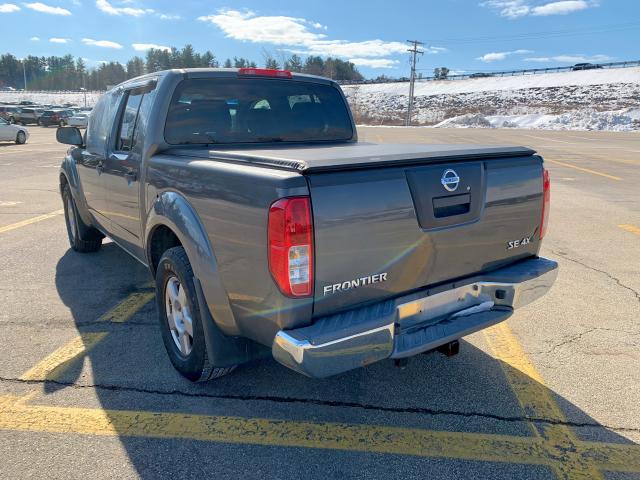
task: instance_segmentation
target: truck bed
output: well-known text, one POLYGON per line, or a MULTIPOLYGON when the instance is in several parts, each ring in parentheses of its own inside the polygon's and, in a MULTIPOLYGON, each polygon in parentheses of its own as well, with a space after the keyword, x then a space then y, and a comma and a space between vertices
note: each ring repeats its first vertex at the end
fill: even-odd
POLYGON ((305 174, 327 171, 361 169, 382 166, 394 166, 464 161, 476 159, 526 157, 536 153, 527 147, 513 146, 449 144, 380 144, 359 142, 353 143, 325 145, 254 147, 226 149, 222 148, 210 149, 204 154, 204 147, 171 149, 170 153, 183 156, 191 156, 200 158, 204 156, 221 161, 238 162, 295 171, 305 174))

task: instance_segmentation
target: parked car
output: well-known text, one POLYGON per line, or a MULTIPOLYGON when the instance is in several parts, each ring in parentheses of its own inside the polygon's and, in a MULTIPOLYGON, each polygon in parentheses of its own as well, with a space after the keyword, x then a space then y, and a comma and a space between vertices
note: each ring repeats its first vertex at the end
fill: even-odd
POLYGON ((589 70, 596 69, 600 69, 604 68, 600 65, 588 63, 577 63, 572 67, 572 71, 589 70))
POLYGON ((0 91, 5 91, 14 92, 17 90, 13 87, 9 86, 2 86, 4 87, 0 87, 0 91))
POLYGON ((15 122, 22 125, 34 124, 38 124, 38 121, 44 110, 38 108, 28 107, 19 107, 18 111, 15 116, 15 122))
POLYGON ((20 100, 19 105, 26 106, 36 105, 35 102, 31 101, 21 101, 20 100))
POLYGON ((491 73, 483 72, 479 72, 469 75, 469 78, 486 78, 495 76, 491 73))
POLYGON ((68 120, 68 125, 71 126, 81 128, 86 128, 88 123, 90 112, 78 112, 71 116, 68 120))
POLYGON ((18 144, 25 144, 29 137, 29 132, 25 127, 11 124, 4 119, 0 117, 0 141, 12 141, 18 144))
POLYGON ((16 122, 16 115, 19 109, 15 106, 4 105, 0 105, 0 117, 8 122, 8 123, 12 124, 16 122))
POLYGON ((149 268, 155 280, 159 325, 167 353, 176 370, 192 381, 206 380, 228 374, 236 365, 267 355, 295 371, 314 377, 326 377, 389 358, 398 360, 436 349, 455 354, 460 338, 507 319, 518 308, 544 295, 555 281, 558 263, 539 257, 549 212, 550 182, 542 158, 529 148, 510 146, 359 143, 352 116, 341 88, 330 79, 275 70, 249 68, 235 70, 187 69, 158 72, 127 81, 103 95, 92 112, 85 138, 76 127, 58 128, 57 140, 70 145, 58 175, 69 241, 75 252, 96 252, 106 235, 149 268))
POLYGON ((45 110, 39 118, 38 121, 38 125, 45 127, 52 126, 50 125, 64 126, 68 124, 69 119, 73 116, 73 112, 70 110, 45 110))

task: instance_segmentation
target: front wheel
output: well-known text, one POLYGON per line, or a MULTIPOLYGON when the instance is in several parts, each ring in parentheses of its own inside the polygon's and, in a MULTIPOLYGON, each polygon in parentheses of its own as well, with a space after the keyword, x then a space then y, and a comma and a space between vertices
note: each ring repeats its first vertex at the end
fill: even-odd
POLYGON ((156 293, 160 327, 164 344, 171 362, 178 372, 186 378, 194 382, 205 381, 225 375, 231 372, 235 367, 218 368, 211 364, 208 358, 201 316, 195 291, 193 270, 183 247, 173 247, 164 252, 158 266, 156 276, 156 293))
POLYGON ((16 140, 16 144, 25 144, 26 142, 26 135, 24 131, 20 131, 17 133, 16 140))
POLYGON ((68 185, 64 185, 62 196, 64 208, 66 228, 70 245, 73 250, 82 253, 89 253, 98 251, 101 247, 103 236, 98 230, 91 226, 85 224, 79 215, 75 203, 68 185))

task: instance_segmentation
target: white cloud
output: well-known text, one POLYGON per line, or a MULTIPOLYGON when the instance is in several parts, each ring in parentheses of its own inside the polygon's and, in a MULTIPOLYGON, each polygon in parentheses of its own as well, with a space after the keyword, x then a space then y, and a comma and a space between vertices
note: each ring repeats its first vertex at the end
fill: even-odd
POLYGON ((11 13, 16 12, 21 10, 20 7, 14 4, 10 3, 3 3, 5 4, 0 4, 0 13, 11 13))
MULTIPOLYGON (((289 47, 282 49, 290 52, 309 55, 331 56, 361 60, 368 58, 386 57, 390 55, 406 53, 408 47, 406 43, 393 41, 389 42, 377 39, 354 42, 328 39, 326 33, 327 27, 319 23, 302 18, 283 16, 258 16, 255 12, 249 11, 226 10, 220 10, 217 14, 198 17, 198 20, 210 23, 219 28, 228 38, 255 43, 265 43, 289 47)), ((445 51, 444 47, 424 47, 425 53, 436 54, 445 51)), ((388 59, 380 58, 379 65, 388 64, 388 59)))
POLYGON ((180 15, 166 14, 158 14, 158 17, 162 20, 180 20, 182 17, 180 15))
POLYGON ((598 6, 597 1, 593 0, 566 0, 551 2, 540 5, 534 5, 532 0, 486 0, 479 5, 488 7, 497 11, 501 16, 509 18, 517 18, 529 15, 536 16, 563 15, 587 9, 588 8, 598 6))
POLYGON ((589 4, 583 0, 567 0, 563 1, 554 2, 539 6, 533 7, 531 10, 533 15, 541 16, 556 15, 563 15, 589 8, 589 4))
POLYGON ((146 43, 133 43, 132 46, 134 50, 142 52, 142 51, 146 51, 152 49, 170 51, 171 47, 159 45, 158 44, 146 43))
MULTIPOLYGON (((117 16, 121 15, 125 15, 137 17, 142 16, 149 13, 153 13, 155 11, 152 9, 146 9, 130 7, 118 7, 114 6, 107 0, 96 0, 96 7, 103 12, 108 14, 117 16)), ((129 1, 124 3, 130 3, 129 1)))
POLYGON ((516 54, 516 55, 529 54, 534 52, 528 50, 520 49, 515 51, 495 52, 491 52, 476 58, 478 60, 485 62, 501 61, 506 59, 508 56, 516 54))
POLYGON ((591 56, 580 54, 564 54, 548 57, 535 57, 525 58, 524 61, 546 63, 556 62, 563 63, 579 63, 602 62, 612 61, 614 59, 609 56, 600 54, 591 56))
POLYGON ((32 41, 39 41, 40 39, 39 37, 35 36, 34 36, 29 39, 32 41))
POLYGON ((363 66, 373 68, 381 68, 386 69, 393 68, 400 62, 397 60, 389 59, 381 58, 383 59, 374 58, 376 59, 368 58, 351 58, 347 60, 357 66, 363 66))
POLYGON ((116 42, 105 40, 97 40, 89 38, 83 38, 82 41, 85 45, 95 46, 104 48, 121 49, 124 47, 116 42))
POLYGON ((23 5, 27 8, 43 13, 55 15, 67 16, 72 15, 70 11, 64 8, 51 6, 40 2, 33 3, 24 3, 23 5))
POLYGON ((62 44, 66 44, 70 42, 70 39, 66 38, 54 37, 50 38, 49 37, 49 42, 52 43, 62 44))
POLYGON ((312 32, 308 27, 315 24, 304 19, 284 16, 257 16, 253 11, 220 10, 218 14, 198 17, 198 20, 212 23, 223 31, 227 37, 243 41, 249 41, 255 43, 269 43, 279 45, 298 45, 321 40, 326 37, 324 34, 312 32))

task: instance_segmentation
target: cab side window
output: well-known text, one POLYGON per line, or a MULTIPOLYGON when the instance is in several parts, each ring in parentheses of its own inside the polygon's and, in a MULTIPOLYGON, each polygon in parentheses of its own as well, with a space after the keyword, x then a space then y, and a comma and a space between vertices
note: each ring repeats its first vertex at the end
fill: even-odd
POLYGON ((119 102, 122 97, 122 93, 118 91, 112 91, 105 94, 101 97, 92 111, 86 133, 86 147, 88 151, 95 154, 104 155, 106 151, 106 142, 110 135, 119 102))
POLYGON ((138 113, 144 94, 133 91, 127 93, 126 102, 119 121, 118 134, 116 138, 116 150, 126 152, 131 151, 135 145, 135 132, 138 113))

